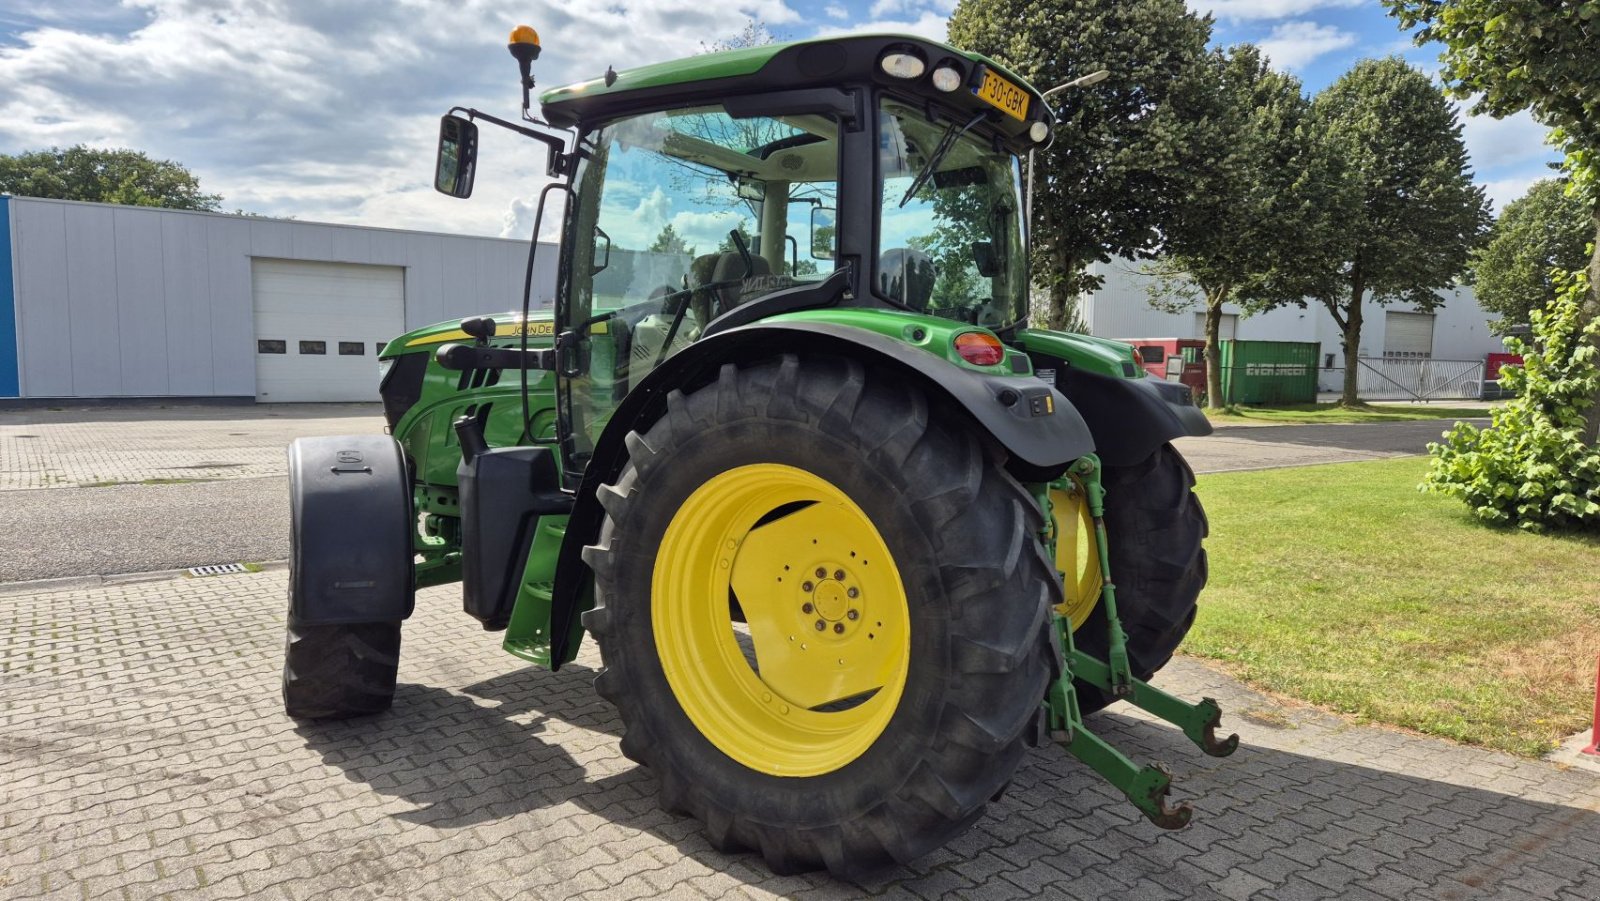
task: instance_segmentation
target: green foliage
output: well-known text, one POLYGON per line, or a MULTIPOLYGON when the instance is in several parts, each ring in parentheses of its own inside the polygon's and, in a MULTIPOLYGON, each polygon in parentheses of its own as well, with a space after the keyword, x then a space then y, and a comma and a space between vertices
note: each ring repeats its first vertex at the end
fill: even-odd
POLYGON ((696 256, 696 249, 688 245, 683 237, 678 234, 671 223, 667 223, 648 248, 648 252, 691 256, 696 256))
POLYGON ((1319 131, 1310 120, 1310 105, 1297 78, 1271 69, 1257 47, 1246 44, 1208 54, 1195 93, 1177 108, 1192 121, 1197 144, 1181 152, 1195 185, 1166 225, 1163 254, 1151 268, 1151 305, 1176 312, 1199 303, 1208 315, 1208 395, 1214 408, 1220 404, 1220 372, 1216 328, 1224 304, 1233 300, 1252 312, 1299 301, 1317 287, 1306 278, 1320 269, 1307 263, 1337 246, 1343 200, 1337 170, 1319 131))
POLYGON ((1174 110, 1175 97, 1194 94, 1210 30, 1210 18, 1193 15, 1181 0, 960 0, 949 23, 952 44, 992 56, 1043 90, 1100 69, 1110 70, 1110 78, 1097 85, 1056 95, 1058 122, 1052 144, 1035 155, 1032 226, 1035 279, 1049 296, 1047 325, 1060 328, 1077 296, 1100 283, 1088 270, 1093 262, 1148 254, 1159 242, 1162 224, 1172 219, 1174 206, 1193 192, 1192 172, 1185 166, 1182 150, 1195 146, 1196 123, 1174 110))
POLYGON ((1524 353, 1524 366, 1502 368, 1502 383, 1517 396, 1492 414, 1491 426, 1482 430, 1460 422, 1441 443, 1431 444, 1432 466, 1424 487, 1462 498, 1480 521, 1535 531, 1551 529, 1600 529, 1600 447, 1584 444, 1585 410, 1600 388, 1600 353, 1595 344, 1600 335, 1600 320, 1588 319, 1583 308, 1590 287, 1582 272, 1557 278, 1558 297, 1548 308, 1531 312, 1535 340, 1531 347, 1514 338, 1507 341, 1514 351, 1524 353))
POLYGON ((1572 192, 1563 180, 1542 180, 1535 183, 1524 196, 1507 204, 1492 229, 1490 240, 1475 252, 1473 266, 1478 302, 1485 309, 1499 314, 1501 327, 1529 323, 1529 312, 1547 306, 1556 296, 1553 270, 1568 271, 1584 268, 1589 258, 1588 244, 1595 233, 1586 201, 1572 192))
POLYGON ((1474 185, 1457 113, 1429 77, 1397 57, 1361 61, 1312 101, 1312 121, 1323 131, 1332 162, 1340 169, 1338 190, 1329 197, 1336 217, 1324 252, 1306 261, 1307 294, 1324 304, 1343 333, 1346 368, 1342 404, 1358 404, 1355 360, 1359 350, 1363 298, 1369 293, 1380 305, 1403 301, 1426 313, 1442 303, 1438 290, 1452 285, 1466 271, 1471 252, 1490 220, 1483 189, 1474 185))
MULTIPOLYGON (((1582 315, 1585 323, 1600 316, 1600 255, 1600 3, 1595 0, 1383 0, 1405 28, 1423 25, 1416 37, 1419 44, 1436 40, 1444 45, 1442 78, 1458 97, 1476 97, 1472 111, 1502 117, 1524 110, 1552 129, 1551 141, 1566 152, 1566 167, 1576 191, 1591 203, 1596 247, 1589 264, 1591 294, 1582 315)), ((1600 390, 1588 402, 1582 439, 1587 443, 1600 443, 1600 390)), ((1591 342, 1600 347, 1600 334, 1591 342)))
POLYGON ((23 196, 195 210, 218 210, 221 199, 220 195, 201 193, 198 178, 181 165, 171 160, 153 160, 144 153, 128 149, 99 149, 77 145, 64 149, 27 152, 12 156, 0 155, 0 192, 23 196))
POLYGON ((1538 121, 1557 130, 1553 140, 1565 148, 1577 170, 1591 170, 1600 147, 1600 3, 1593 0, 1383 0, 1405 29, 1423 25, 1416 37, 1418 45, 1433 41, 1444 43, 1442 76, 1458 98, 1476 97, 1472 112, 1504 117, 1528 108, 1538 121))

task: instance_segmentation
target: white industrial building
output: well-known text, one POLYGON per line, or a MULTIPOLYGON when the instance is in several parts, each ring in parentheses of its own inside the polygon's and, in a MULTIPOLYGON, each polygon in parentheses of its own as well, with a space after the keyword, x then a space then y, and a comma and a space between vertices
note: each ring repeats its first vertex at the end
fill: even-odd
MULTIPOLYGON (((1488 353, 1505 351, 1503 341, 1489 331, 1490 315, 1479 306, 1470 285, 1440 291, 1444 303, 1432 312, 1419 312, 1409 304, 1380 305, 1369 298, 1364 305, 1360 354, 1363 358, 1482 362, 1488 353)), ((1149 290, 1156 281, 1144 272, 1145 263, 1120 259, 1095 266, 1092 271, 1104 279, 1103 287, 1086 298, 1081 310, 1092 334, 1115 339, 1160 338, 1204 338, 1204 314, 1198 309, 1173 314, 1151 306, 1149 290)), ((1325 307, 1310 301, 1305 308, 1290 306, 1248 316, 1235 304, 1225 305, 1220 337, 1225 339, 1315 342, 1321 344, 1319 389, 1325 391, 1340 391, 1344 360, 1341 331, 1325 307)))
MULTIPOLYGON (((378 348, 406 330, 445 320, 521 307, 528 242, 139 207, 0 196, 0 350, 0 398, 250 397, 262 402, 376 400, 378 348)), ((535 286, 554 284, 556 248, 541 245, 535 286)))
MULTIPOLYGON (((204 397, 278 402, 375 400, 378 348, 401 332, 436 322, 520 307, 528 246, 524 241, 0 195, 0 340, 0 402, 7 398, 204 397)), ((1361 357, 1475 361, 1503 348, 1468 286, 1447 291, 1444 304, 1433 313, 1367 303, 1361 357)), ((1202 337, 1203 318, 1199 312, 1169 313, 1151 307, 1141 263, 1121 259, 1095 267, 1105 284, 1083 303, 1091 333, 1118 339, 1202 337)), ((1321 345, 1322 390, 1337 390, 1343 364, 1340 332, 1328 312, 1316 304, 1250 316, 1229 305, 1222 326, 1223 338, 1317 342, 1321 345)), ((555 279, 557 248, 541 244, 534 280, 535 307, 546 306, 555 279)))

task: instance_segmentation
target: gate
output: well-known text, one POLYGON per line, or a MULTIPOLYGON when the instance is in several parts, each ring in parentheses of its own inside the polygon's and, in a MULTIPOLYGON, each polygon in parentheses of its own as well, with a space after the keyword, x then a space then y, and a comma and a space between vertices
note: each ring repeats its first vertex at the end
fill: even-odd
POLYGON ((1481 394, 1484 366, 1483 361, 1447 360, 1363 357, 1358 360, 1358 394, 1364 400, 1416 400, 1477 399, 1481 394))

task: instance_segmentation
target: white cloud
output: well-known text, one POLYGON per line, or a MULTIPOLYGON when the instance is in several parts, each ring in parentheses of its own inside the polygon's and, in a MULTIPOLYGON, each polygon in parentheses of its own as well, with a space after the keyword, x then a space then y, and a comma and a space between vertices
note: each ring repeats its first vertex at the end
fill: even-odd
POLYGON ((1372 4, 1372 0, 1194 0, 1190 4, 1196 12, 1210 13, 1217 18, 1237 21, 1244 20, 1271 20, 1303 16, 1320 9, 1341 8, 1351 8, 1372 4))
POLYGON ((1546 142, 1549 132, 1526 111, 1501 119, 1485 115, 1469 115, 1464 111, 1472 106, 1470 101, 1461 105, 1463 130, 1463 138, 1475 168, 1486 169, 1520 165, 1555 158, 1555 153, 1546 142))
POLYGON ((849 12, 845 7, 834 4, 830 4, 824 8, 825 14, 834 19, 849 19, 849 12))
POLYGON ((1534 168, 1509 177, 1477 182, 1485 191, 1487 196, 1496 212, 1502 210, 1506 204, 1519 198, 1525 194, 1534 181, 1556 177, 1557 173, 1544 168, 1534 168))
POLYGON ((928 38, 935 41, 944 42, 948 40, 948 16, 934 12, 923 12, 915 20, 877 20, 849 26, 826 26, 818 30, 818 36, 826 36, 842 34, 872 34, 893 33, 910 34, 928 38))
POLYGON ((1293 71, 1302 68, 1317 58, 1329 53, 1355 45, 1359 39, 1356 34, 1331 26, 1308 21, 1297 21, 1276 25, 1267 38, 1258 42, 1263 52, 1277 68, 1293 71))
MULTIPOLYGON (((458 202, 429 189, 438 116, 457 103, 515 119, 517 96, 514 64, 504 50, 505 35, 515 22, 502 4, 481 0, 343 0, 335 5, 267 0, 37 0, 0 12, 7 39, 0 47, 0 154, 77 143, 131 147, 184 164, 201 177, 203 189, 224 194, 223 207, 302 219, 486 234, 531 230, 531 204, 545 180, 543 147, 486 124, 480 131, 480 165, 474 198, 458 202), (440 21, 472 23, 471 27, 429 28, 440 21)), ((783 0, 633 0, 623 4, 566 4, 536 0, 527 13, 545 42, 534 72, 543 87, 599 76, 609 62, 619 69, 692 53, 704 41, 732 36, 752 17, 774 24, 798 22, 801 16, 783 0)))
POLYGON ((920 18, 928 13, 939 13, 947 17, 954 11, 956 0, 875 0, 869 10, 869 17, 880 20, 897 19, 904 21, 906 17, 914 15, 920 18))

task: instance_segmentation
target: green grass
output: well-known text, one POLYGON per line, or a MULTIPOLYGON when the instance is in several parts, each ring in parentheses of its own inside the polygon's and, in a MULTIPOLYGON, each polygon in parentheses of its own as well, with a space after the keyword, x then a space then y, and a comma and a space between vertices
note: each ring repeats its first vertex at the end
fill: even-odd
POLYGON ((1282 424, 1355 423, 1449 419, 1488 418, 1489 410, 1482 408, 1462 408, 1426 405, 1388 406, 1370 406, 1355 408, 1345 408, 1333 403, 1317 403, 1264 407, 1238 405, 1220 410, 1206 410, 1206 414, 1213 423, 1220 425, 1245 423, 1282 424))
POLYGON ((1218 661, 1248 683, 1353 716, 1525 755, 1538 755, 1589 725, 1600 636, 1600 538, 1539 536, 1485 527, 1470 521, 1457 500, 1416 491, 1428 464, 1416 458, 1201 476, 1198 489, 1211 517, 1211 580, 1184 652, 1218 661))

